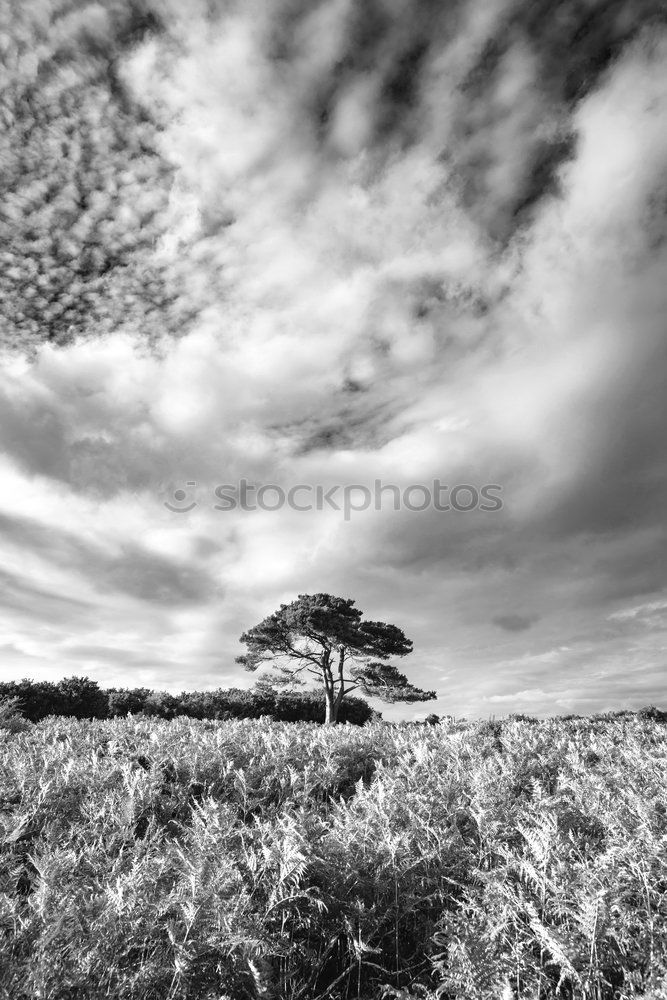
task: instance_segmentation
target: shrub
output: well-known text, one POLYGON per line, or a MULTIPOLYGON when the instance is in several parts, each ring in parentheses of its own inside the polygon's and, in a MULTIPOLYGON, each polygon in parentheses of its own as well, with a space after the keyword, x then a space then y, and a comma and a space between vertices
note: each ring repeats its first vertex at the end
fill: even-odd
POLYGON ((24 731, 30 727, 30 722, 24 718, 21 712, 20 699, 15 696, 13 697, 0 699, 0 729, 11 733, 15 733, 24 731))
POLYGON ((25 678, 17 682, 0 682, 0 698, 18 698, 22 707, 23 716, 30 721, 37 722, 53 714, 58 714, 59 698, 57 689, 55 684, 47 681, 37 682, 25 678))
POLYGON ((146 715, 168 719, 172 719, 183 712, 181 704, 181 699, 166 692, 161 691, 159 692, 151 692, 144 704, 143 710, 146 715))
POLYGON ((105 719, 108 714, 108 697, 99 687, 97 682, 86 677, 74 677, 60 680, 56 686, 57 710, 59 714, 70 716, 80 719, 105 719))
MULTIPOLYGON (((128 714, 156 718, 173 719, 180 715, 198 719, 258 718, 264 715, 283 722, 324 722, 324 699, 320 692, 252 691, 237 689, 183 692, 178 696, 145 688, 101 690, 96 682, 84 677, 70 677, 57 683, 24 681, 0 683, 0 697, 20 699, 25 717, 36 723, 50 716, 73 716, 80 719, 100 719, 122 717, 128 714)), ((362 726, 368 722, 381 720, 381 714, 370 707, 364 699, 347 697, 341 706, 339 722, 362 726)))
POLYGON ((152 693, 150 689, 146 688, 122 689, 111 688, 107 690, 108 714, 111 717, 128 715, 128 713, 137 714, 143 710, 147 699, 152 693))
POLYGON ((667 722, 667 712, 661 710, 654 706, 649 706, 641 709, 637 712, 637 716, 642 719, 663 723, 667 722))

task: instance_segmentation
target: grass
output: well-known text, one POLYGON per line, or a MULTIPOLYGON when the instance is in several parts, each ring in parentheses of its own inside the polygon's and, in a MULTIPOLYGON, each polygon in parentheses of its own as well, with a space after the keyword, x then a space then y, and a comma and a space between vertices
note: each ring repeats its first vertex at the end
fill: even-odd
POLYGON ((0 711, 0 996, 17 1000, 95 1000, 102 997, 144 1000, 273 998, 303 1000, 363 998, 501 1000, 667 998, 667 727, 653 719, 626 718, 468 723, 449 719, 433 727, 326 727, 249 720, 209 722, 180 718, 170 722, 133 719, 91 722, 54 718, 30 725, 0 711))

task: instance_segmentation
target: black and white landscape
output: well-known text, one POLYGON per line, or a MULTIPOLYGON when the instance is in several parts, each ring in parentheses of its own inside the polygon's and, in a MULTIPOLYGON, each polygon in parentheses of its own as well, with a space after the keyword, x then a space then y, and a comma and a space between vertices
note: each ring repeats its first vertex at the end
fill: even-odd
POLYGON ((3 0, 0 20, 0 1000, 667 1000, 667 8, 657 0, 3 0))

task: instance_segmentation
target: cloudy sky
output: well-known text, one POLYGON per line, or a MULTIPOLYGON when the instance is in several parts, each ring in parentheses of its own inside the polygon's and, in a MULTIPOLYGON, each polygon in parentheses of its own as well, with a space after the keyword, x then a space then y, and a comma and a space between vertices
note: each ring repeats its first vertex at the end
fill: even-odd
POLYGON ((439 690, 438 702, 382 708, 385 718, 413 718, 431 712, 484 717, 517 711, 543 715, 667 703, 667 453, 667 18, 660 0, 270 0, 11 0, 0 21, 0 451, 0 672, 3 679, 90 676, 101 684, 179 690, 251 685, 253 678, 234 665, 240 633, 301 592, 353 597, 367 616, 400 625, 416 646, 401 666, 416 685, 439 690), (257 485, 433 484, 499 485, 502 510, 374 510, 216 510, 215 487, 243 479, 257 485))

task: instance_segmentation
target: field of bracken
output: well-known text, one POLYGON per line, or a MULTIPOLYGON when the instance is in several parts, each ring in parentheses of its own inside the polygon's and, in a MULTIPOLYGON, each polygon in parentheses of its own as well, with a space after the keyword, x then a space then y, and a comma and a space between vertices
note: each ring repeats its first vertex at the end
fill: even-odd
POLYGON ((667 726, 648 718, 632 717, 473 723, 446 719, 436 726, 321 726, 250 720, 210 722, 179 718, 169 722, 135 718, 95 721, 54 718, 0 728, 0 997, 16 1000, 90 1000, 107 997, 129 1000, 282 998, 289 1000, 369 998, 499 1000, 667 998, 667 726))

